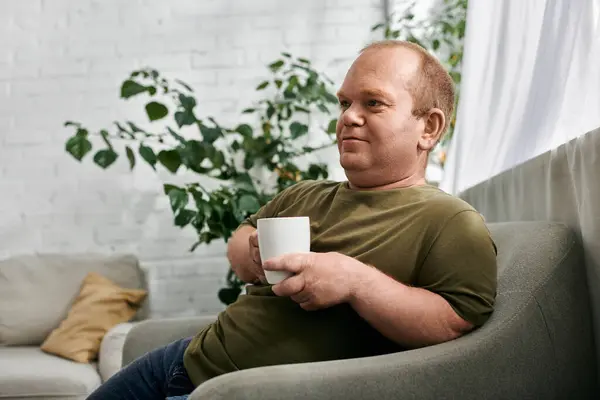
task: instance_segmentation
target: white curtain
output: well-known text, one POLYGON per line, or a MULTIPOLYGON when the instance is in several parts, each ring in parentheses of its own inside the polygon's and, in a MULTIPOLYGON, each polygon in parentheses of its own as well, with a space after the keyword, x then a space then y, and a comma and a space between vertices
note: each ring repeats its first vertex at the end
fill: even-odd
POLYGON ((452 193, 457 193, 600 126, 600 0, 470 0, 468 10, 462 85, 457 121, 457 128, 449 153, 441 188, 452 193))

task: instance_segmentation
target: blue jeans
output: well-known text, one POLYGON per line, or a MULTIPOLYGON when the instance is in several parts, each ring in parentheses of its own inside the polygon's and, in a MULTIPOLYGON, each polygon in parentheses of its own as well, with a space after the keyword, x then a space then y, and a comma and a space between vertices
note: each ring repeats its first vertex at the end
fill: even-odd
POLYGON ((163 347, 156 349, 137 359, 110 378, 89 396, 87 400, 164 400, 169 398, 178 399, 185 399, 195 388, 188 376, 183 363, 184 353, 192 338, 188 338, 175 341, 163 347))

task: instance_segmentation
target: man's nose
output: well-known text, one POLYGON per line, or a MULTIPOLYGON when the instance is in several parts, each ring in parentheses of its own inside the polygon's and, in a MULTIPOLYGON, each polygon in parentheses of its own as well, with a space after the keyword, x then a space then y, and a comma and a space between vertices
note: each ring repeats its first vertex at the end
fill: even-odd
POLYGON ((345 110, 342 115, 342 121, 344 125, 349 127, 352 126, 362 126, 364 123, 364 117, 360 107, 355 104, 353 104, 345 110))

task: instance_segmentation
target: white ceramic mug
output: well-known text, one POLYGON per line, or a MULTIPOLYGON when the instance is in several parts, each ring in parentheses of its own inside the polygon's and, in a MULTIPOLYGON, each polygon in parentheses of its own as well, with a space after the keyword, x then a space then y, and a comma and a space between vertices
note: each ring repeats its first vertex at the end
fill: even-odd
MULTIPOLYGON (((270 218, 258 219, 257 226, 260 255, 263 262, 271 258, 291 253, 305 253, 310 252, 310 221, 309 217, 278 217, 270 218)), ((265 276, 269 284, 275 284, 280 282, 292 274, 284 271, 265 271, 265 276)))

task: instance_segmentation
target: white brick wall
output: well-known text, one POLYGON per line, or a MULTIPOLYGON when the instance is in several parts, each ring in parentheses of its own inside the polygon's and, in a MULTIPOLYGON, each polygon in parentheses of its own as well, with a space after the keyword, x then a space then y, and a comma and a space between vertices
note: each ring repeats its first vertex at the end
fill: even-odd
POLYGON ((224 124, 235 123, 240 111, 255 98, 254 88, 267 71, 264 66, 284 51, 309 58, 338 83, 357 50, 371 39, 370 26, 382 19, 382 0, 307 0, 299 2, 271 0, 1 0, 0 5, 0 193, 0 257, 32 252, 124 251, 137 254, 149 270, 154 316, 213 313, 222 308, 215 295, 227 268, 223 243, 202 247, 192 254, 186 251, 194 240, 194 231, 173 228, 170 212, 160 191, 162 179, 169 179, 168 173, 159 177, 146 167, 129 173, 124 159, 107 171, 102 171, 89 161, 81 166, 64 152, 64 143, 71 131, 62 127, 64 120, 79 120, 94 128, 106 127, 115 119, 145 120, 139 103, 118 101, 119 82, 133 69, 149 65, 191 84, 198 91, 201 114, 214 116, 224 124))

